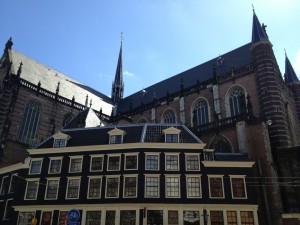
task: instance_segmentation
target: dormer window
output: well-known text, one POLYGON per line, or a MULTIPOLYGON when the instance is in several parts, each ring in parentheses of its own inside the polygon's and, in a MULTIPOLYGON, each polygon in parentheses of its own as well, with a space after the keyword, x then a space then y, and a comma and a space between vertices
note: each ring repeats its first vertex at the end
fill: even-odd
POLYGON ((214 161, 214 149, 205 149, 204 152, 204 160, 207 161, 214 161))
POLYGON ((179 135, 181 131, 181 130, 178 129, 174 127, 169 127, 171 128, 164 129, 163 132, 165 135, 165 142, 168 143, 179 143, 179 135))
POLYGON ((109 136, 109 144, 121 144, 123 143, 123 139, 126 133, 126 132, 117 128, 114 128, 114 129, 108 132, 109 136))
POLYGON ((52 136, 54 140, 53 144, 53 148, 59 148, 66 147, 67 143, 67 142, 70 138, 70 136, 66 134, 60 132, 56 134, 55 134, 52 136))

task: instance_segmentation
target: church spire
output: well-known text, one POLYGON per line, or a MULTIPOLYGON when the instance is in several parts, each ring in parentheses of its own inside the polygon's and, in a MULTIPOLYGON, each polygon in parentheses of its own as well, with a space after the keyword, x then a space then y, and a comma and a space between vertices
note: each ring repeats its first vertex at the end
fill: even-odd
POLYGON ((266 25, 263 24, 261 25, 255 12, 253 7, 253 17, 252 34, 252 44, 254 44, 261 41, 267 41, 269 40, 265 30, 266 26, 266 25))
POLYGON ((122 64, 122 47, 123 37, 123 33, 121 33, 121 43, 119 55, 117 67, 115 78, 115 79, 112 86, 112 99, 114 103, 116 103, 121 99, 123 99, 124 85, 123 79, 122 64))
POLYGON ((285 81, 286 83, 290 83, 299 82, 299 80, 289 60, 286 53, 285 54, 285 81))

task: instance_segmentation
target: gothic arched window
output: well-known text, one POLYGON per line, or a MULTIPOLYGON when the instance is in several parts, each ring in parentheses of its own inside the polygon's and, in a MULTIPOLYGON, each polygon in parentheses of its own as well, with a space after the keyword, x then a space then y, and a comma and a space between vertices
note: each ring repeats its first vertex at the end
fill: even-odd
POLYGON ((245 101, 245 96, 244 91, 240 88, 236 88, 232 90, 229 95, 230 115, 231 116, 236 116, 242 113, 246 106, 245 101))
POLYGON ((216 153, 217 152, 230 153, 232 152, 232 148, 231 144, 228 140, 228 139, 221 135, 217 135, 212 141, 209 146, 210 149, 214 149, 216 153))
POLYGON ((193 111, 193 122, 194 126, 199 126, 205 124, 209 122, 208 105, 206 101, 204 100, 199 100, 195 105, 193 111))
POLYGON ((65 127, 73 118, 72 114, 70 113, 66 114, 63 118, 62 127, 65 127))
POLYGON ((40 107, 38 103, 34 102, 29 102, 25 108, 21 125, 18 136, 18 140, 21 142, 28 144, 34 144, 36 137, 37 130, 40 114, 40 107))
POLYGON ((163 119, 163 123, 176 123, 176 119, 175 112, 173 110, 169 109, 168 110, 164 112, 163 119))

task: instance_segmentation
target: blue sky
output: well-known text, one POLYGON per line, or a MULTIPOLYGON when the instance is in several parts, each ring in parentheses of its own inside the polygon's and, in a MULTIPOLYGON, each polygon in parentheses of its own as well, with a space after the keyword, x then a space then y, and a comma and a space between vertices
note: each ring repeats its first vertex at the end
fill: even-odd
POLYGON ((125 84, 125 96, 141 90, 157 82, 193 67, 241 46, 251 41, 252 15, 252 3, 260 21, 268 26, 267 31, 282 73, 284 73, 284 47, 298 76, 300 75, 300 31, 299 27, 300 17, 300 0, 212 0, 208 1, 184 0, 91 0, 87 1, 69 0, 60 1, 56 0, 46 1, 31 0, 21 1, 14 0, 6 1, 2 0, 0 4, 0 17, 1 21, 0 44, 3 48, 9 37, 13 37, 14 49, 110 96, 111 92, 111 85, 114 78, 120 45, 120 33, 124 32, 123 53, 123 68, 125 84))

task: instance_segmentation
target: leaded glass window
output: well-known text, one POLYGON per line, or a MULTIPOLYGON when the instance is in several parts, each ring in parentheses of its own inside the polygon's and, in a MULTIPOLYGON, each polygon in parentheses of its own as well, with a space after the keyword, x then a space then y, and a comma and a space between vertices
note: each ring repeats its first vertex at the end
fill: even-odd
POLYGON ((245 96, 243 90, 240 88, 236 88, 230 92, 229 98, 230 112, 230 116, 236 116, 242 113, 242 107, 245 107, 245 96))
POLYGON ((194 106, 193 113, 193 120, 194 126, 201 126, 199 125, 207 124, 209 121, 208 106, 206 101, 202 100, 201 100, 197 102, 198 103, 194 106))
POLYGON ((21 142, 28 144, 35 144, 36 140, 36 136, 37 130, 40 114, 40 106, 35 102, 29 102, 25 108, 21 125, 18 136, 18 140, 21 142))
POLYGON ((172 110, 170 109, 166 111, 163 116, 163 122, 166 123, 176 123, 176 119, 175 112, 172 110))

